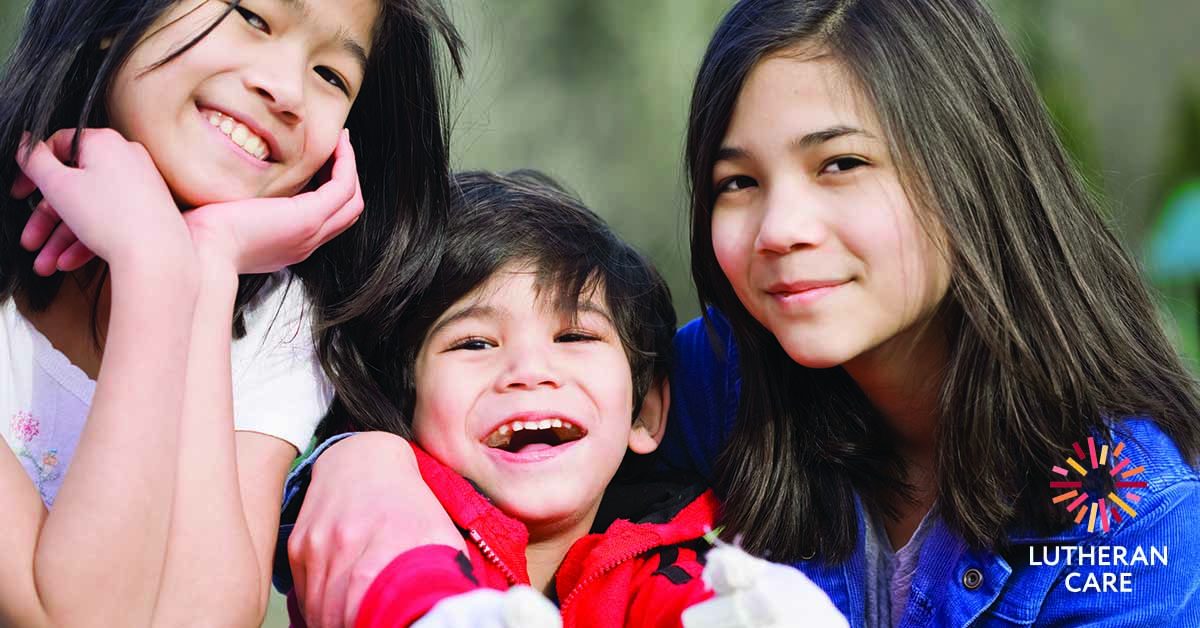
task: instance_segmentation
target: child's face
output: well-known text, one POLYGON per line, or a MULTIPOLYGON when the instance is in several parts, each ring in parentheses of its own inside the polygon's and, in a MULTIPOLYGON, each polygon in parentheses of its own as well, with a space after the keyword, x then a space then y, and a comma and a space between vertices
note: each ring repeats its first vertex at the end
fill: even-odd
POLYGON ((213 0, 182 0, 149 29, 115 77, 106 101, 112 126, 130 140, 144 144, 179 202, 185 206, 265 196, 290 196, 300 191, 331 155, 364 75, 365 51, 371 50, 373 30, 379 9, 377 0, 246 0, 195 46, 157 70, 146 70, 203 31, 228 5, 213 0))
POLYGON ((446 465, 477 483, 499 508, 533 528, 551 526, 565 530, 591 523, 601 496, 629 448, 642 454, 653 450, 658 443, 641 424, 632 425, 632 379, 628 360, 601 294, 582 295, 577 322, 564 316, 534 290, 534 274, 516 267, 497 272, 490 280, 447 310, 432 327, 416 359, 416 401, 413 426, 417 443, 446 465))
POLYGON ((717 195, 712 220, 712 237, 716 258, 746 310, 774 334, 791 358, 804 366, 820 368, 843 364, 865 355, 888 355, 876 351, 903 337, 929 319, 946 292, 949 280, 948 266, 916 219, 871 108, 858 98, 849 77, 829 58, 805 61, 780 56, 763 59, 751 72, 739 96, 712 178, 717 195))

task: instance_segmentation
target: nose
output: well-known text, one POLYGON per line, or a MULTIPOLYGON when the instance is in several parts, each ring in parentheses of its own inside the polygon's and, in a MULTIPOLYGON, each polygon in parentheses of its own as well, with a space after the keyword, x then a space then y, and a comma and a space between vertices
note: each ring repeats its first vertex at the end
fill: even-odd
POLYGON ((298 124, 304 117, 304 79, 307 71, 306 64, 295 55, 282 50, 278 50, 264 56, 247 70, 244 81, 247 88, 258 95, 266 104, 269 110, 288 124, 298 124))
POLYGON ((497 381, 497 386, 501 391, 532 390, 543 388, 558 388, 561 384, 561 379, 554 365, 550 347, 542 346, 542 343, 527 343, 523 344, 509 343, 504 368, 497 381))
POLYGON ((818 245, 828 237, 828 229, 821 210, 819 196, 809 191, 801 184, 784 184, 769 192, 764 200, 755 246, 757 252, 767 254, 785 254, 793 251, 818 245))

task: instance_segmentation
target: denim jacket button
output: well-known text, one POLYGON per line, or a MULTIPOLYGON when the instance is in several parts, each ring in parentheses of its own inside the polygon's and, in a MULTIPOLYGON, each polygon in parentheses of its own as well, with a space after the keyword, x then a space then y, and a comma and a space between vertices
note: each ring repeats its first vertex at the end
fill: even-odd
POLYGON ((972 567, 965 571, 962 577, 962 584, 969 590, 976 590, 983 584, 983 574, 979 569, 972 567))

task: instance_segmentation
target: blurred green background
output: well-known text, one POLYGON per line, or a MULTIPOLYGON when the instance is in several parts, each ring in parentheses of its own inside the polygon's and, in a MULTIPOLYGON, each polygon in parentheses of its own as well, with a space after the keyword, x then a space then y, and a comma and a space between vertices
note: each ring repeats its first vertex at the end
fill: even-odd
MULTIPOLYGON (((670 282, 682 321, 698 313, 688 271, 684 179, 680 165, 690 84, 708 37, 730 0, 447 0, 451 14, 469 44, 466 76, 451 99, 454 167, 508 170, 529 167, 546 170, 580 195, 623 235, 654 258, 670 282)), ((1200 4, 1192 0, 991 0, 993 6, 1034 73, 1066 141, 1094 185, 1108 197, 1113 223, 1130 249, 1143 261, 1160 295, 1167 326, 1194 366, 1200 353, 1200 185, 1200 109, 1200 57, 1194 39, 1200 23, 1200 4)), ((0 6, 0 47, 11 45, 27 1, 7 0, 0 6)), ((285 626, 287 621, 277 598, 266 626, 285 626)))

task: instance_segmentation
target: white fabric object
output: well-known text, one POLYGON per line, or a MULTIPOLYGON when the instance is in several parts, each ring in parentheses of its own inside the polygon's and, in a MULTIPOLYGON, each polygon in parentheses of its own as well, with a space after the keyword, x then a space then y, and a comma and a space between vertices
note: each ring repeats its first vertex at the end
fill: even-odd
POLYGON ((733 545, 719 544, 707 553, 707 563, 702 576, 704 581, 714 592, 714 598, 687 608, 681 616, 685 628, 782 628, 801 624, 817 628, 848 628, 849 623, 824 592, 801 572, 793 567, 755 558, 733 545))
MULTIPOLYGON (((331 405, 333 386, 323 373, 313 347, 310 306, 299 280, 288 281, 289 274, 284 271, 273 276, 249 307, 246 316, 247 334, 231 344, 231 358, 235 430, 260 432, 285 440, 301 451, 306 449, 316 426, 331 405)), ((21 315, 12 299, 0 304, 0 359, 6 366, 0 367, 0 434, 24 467, 48 506, 52 505, 77 446, 97 384, 57 349, 21 315)))
POLYGON ((503 591, 491 589, 478 589, 444 599, 434 606, 424 617, 412 624, 412 628, 561 628, 562 624, 558 609, 550 601, 530 587, 522 585, 503 591))

